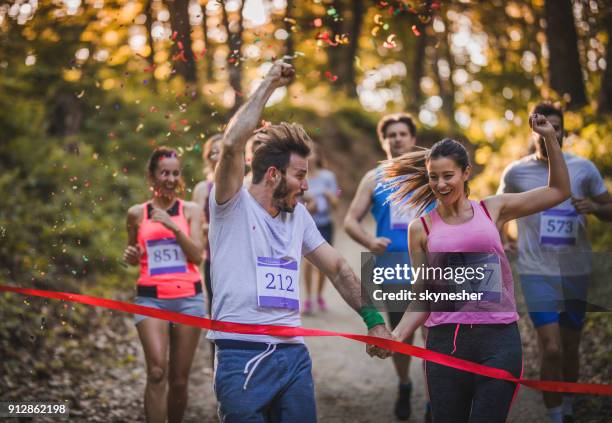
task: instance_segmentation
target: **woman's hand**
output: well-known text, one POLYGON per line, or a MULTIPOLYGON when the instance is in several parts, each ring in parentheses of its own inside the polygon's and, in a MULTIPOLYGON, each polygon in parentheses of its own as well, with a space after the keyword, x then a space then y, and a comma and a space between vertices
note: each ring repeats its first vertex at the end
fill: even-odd
POLYGON ((180 228, 174 223, 169 215, 166 211, 154 207, 151 218, 152 221, 160 223, 165 227, 175 233, 179 232, 180 228))
POLYGON ((138 265, 143 252, 142 251, 139 245, 130 245, 124 250, 123 259, 127 264, 132 265, 138 265))

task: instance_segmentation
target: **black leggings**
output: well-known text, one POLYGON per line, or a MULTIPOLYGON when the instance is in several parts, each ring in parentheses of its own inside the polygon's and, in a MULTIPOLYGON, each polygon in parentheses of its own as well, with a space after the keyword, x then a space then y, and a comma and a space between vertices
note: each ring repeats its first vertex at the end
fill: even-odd
MULTIPOLYGON (((505 422, 519 385, 510 382, 477 375, 426 361, 426 374, 429 394, 432 407, 433 421, 437 423, 459 423, 464 422, 477 423, 484 422, 488 423, 505 422)), ((431 327, 427 337, 427 348, 432 350, 477 363, 506 370, 519 378, 522 372, 522 349, 519 331, 516 323, 509 324, 460 324, 458 328, 456 324, 448 324, 431 327)))

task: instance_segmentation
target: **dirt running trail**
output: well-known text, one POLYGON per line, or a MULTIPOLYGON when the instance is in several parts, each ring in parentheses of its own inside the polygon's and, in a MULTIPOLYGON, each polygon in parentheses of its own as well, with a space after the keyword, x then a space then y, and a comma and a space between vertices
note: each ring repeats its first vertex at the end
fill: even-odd
MULTIPOLYGON (((313 374, 315 382, 318 418, 321 423, 375 423, 394 422, 393 407, 397 392, 397 380, 391 360, 371 359, 365 352, 365 345, 342 338, 308 338, 307 342, 313 362, 313 374)), ((185 418, 186 423, 217 422, 216 409, 210 367, 210 349, 207 341, 203 338, 192 369, 190 384, 190 402, 185 418)), ((318 328, 343 332, 365 333, 365 328, 360 318, 344 302, 329 283, 324 293, 330 311, 304 317, 303 322, 304 327, 318 328)), ((509 422, 547 422, 547 416, 539 393, 527 388, 521 388, 511 412, 509 422)), ((408 422, 423 422, 426 399, 421 359, 413 359, 410 372, 414 388, 412 400, 413 414, 408 422)), ((359 275, 361 247, 354 243, 342 230, 336 230, 335 245, 347 259, 359 275)), ((416 344, 422 346, 422 337, 418 333, 416 344)), ((368 228, 373 229, 373 221, 367 221, 368 228)), ((140 380, 144 383, 144 373, 140 380)), ((143 370, 142 354, 140 361, 143 370)))

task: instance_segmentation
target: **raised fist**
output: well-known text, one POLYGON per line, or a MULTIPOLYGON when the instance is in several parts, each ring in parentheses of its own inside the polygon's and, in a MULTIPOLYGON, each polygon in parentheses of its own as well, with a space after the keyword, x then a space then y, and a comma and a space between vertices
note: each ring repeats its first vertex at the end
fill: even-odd
POLYGON ((266 75, 266 79, 270 81, 275 89, 276 88, 288 85, 293 78, 295 74, 295 70, 292 65, 281 60, 276 60, 266 75))
POLYGON ((556 138, 556 132, 553 126, 544 115, 534 113, 529 116, 529 124, 533 131, 538 134, 544 137, 551 137, 556 138))

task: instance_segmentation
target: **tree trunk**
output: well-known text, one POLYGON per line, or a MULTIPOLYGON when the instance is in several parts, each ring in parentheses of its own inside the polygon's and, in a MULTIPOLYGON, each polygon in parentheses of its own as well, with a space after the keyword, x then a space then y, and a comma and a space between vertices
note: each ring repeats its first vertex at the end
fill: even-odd
POLYGON ((601 86, 599 95, 597 112, 600 114, 608 113, 612 112, 612 37, 612 11, 609 11, 605 17, 604 22, 607 30, 608 38, 608 42, 606 48, 606 68, 602 77, 601 86))
POLYGON ((204 44, 206 49, 204 55, 205 62, 206 82, 213 82, 214 77, 213 72, 213 62, 214 58, 213 53, 213 48, 208 37, 208 26, 206 8, 206 3, 203 7, 202 27, 204 44))
MULTIPOLYGON (((334 75, 338 77, 338 81, 330 83, 333 90, 337 91, 341 89, 346 77, 345 49, 344 45, 340 44, 336 46, 328 45, 326 48, 330 72, 334 75)), ((330 17, 330 41, 335 42, 336 35, 340 36, 343 32, 344 28, 344 5, 342 0, 335 0, 331 3, 340 19, 336 20, 332 17, 330 17)))
POLYGON ((243 10, 245 1, 242 1, 238 12, 238 18, 237 31, 233 33, 230 29, 229 17, 223 0, 222 5, 222 13, 223 23, 228 35, 228 46, 229 50, 227 58, 227 67, 230 85, 234 91, 235 95, 235 103, 231 110, 231 115, 241 106, 244 101, 244 95, 242 91, 242 86, 241 79, 242 73, 241 52, 243 28, 243 10))
POLYGON ((74 93, 70 92, 64 87, 53 95, 51 110, 50 124, 48 130, 49 135, 60 137, 66 137, 77 134, 80 129, 83 118, 83 106, 74 93))
POLYGON ((587 102, 582 72, 578 53, 577 34, 572 9, 571 0, 545 0, 546 32, 547 42, 550 55, 549 65, 550 85, 561 96, 569 95, 568 108, 575 109, 581 107, 587 102))
POLYGON ((177 74, 182 76, 188 83, 197 83, 196 66, 192 47, 191 32, 191 28, 188 9, 189 4, 189 0, 166 0, 170 11, 170 21, 173 34, 172 36, 174 43, 172 47, 172 57, 175 69, 177 74))
POLYGON ((412 104, 407 106, 409 109, 417 111, 423 99, 423 94, 420 87, 420 82, 425 72, 426 50, 428 41, 428 37, 425 26, 419 22, 417 28, 421 34, 418 38, 414 56, 412 78, 412 91, 410 98, 412 104))
POLYGON ((346 74, 342 84, 348 96, 353 98, 357 97, 355 67, 355 58, 358 55, 359 41, 365 10, 363 0, 354 0, 352 3, 351 29, 349 35, 349 43, 345 51, 345 57, 344 59, 346 74))
POLYGON ((157 87, 156 80, 154 75, 155 65, 154 57, 155 55, 154 40, 152 36, 152 27, 153 19, 151 11, 152 5, 152 0, 147 0, 144 5, 144 13, 146 17, 145 25, 147 33, 147 38, 150 49, 150 53, 147 58, 149 65, 149 70, 152 76, 148 79, 153 91, 157 93, 157 87))
POLYGON ((288 56, 294 56, 294 47, 293 34, 291 29, 293 26, 292 19, 293 21, 292 15, 293 15, 292 11, 293 5, 293 0, 286 0, 285 26, 285 30, 287 31, 288 35, 285 41, 285 45, 284 54, 288 56))

